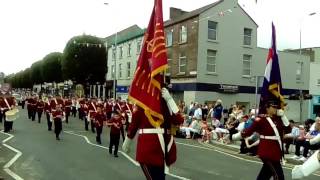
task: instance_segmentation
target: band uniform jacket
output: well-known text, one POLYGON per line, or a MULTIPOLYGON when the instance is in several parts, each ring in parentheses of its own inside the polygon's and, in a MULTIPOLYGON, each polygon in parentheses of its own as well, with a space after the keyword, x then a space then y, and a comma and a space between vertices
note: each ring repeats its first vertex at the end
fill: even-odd
POLYGON ((48 113, 51 113, 51 103, 50 105, 51 101, 50 103, 51 100, 47 102, 45 102, 44 107, 44 111, 48 113))
POLYGON ((103 112, 99 113, 96 113, 95 116, 95 126, 98 127, 103 127, 103 124, 105 120, 106 122, 106 117, 103 113, 103 112))
MULTIPOLYGON (((260 138, 260 142, 258 147, 258 151, 257 153, 260 159, 264 160, 268 160, 278 162, 281 160, 282 156, 282 152, 280 148, 279 142, 277 140, 273 140, 260 138)), ((273 129, 269 123, 266 116, 260 116, 255 119, 255 120, 252 125, 247 129, 246 129, 241 133, 242 137, 247 137, 251 135, 255 132, 257 132, 261 137, 261 135, 266 136, 275 136, 274 130, 273 129)), ((281 117, 275 116, 271 118, 276 127, 277 128, 282 142, 282 139, 284 127, 281 117)))
MULTIPOLYGON (((148 119, 145 114, 143 109, 137 106, 133 112, 132 121, 129 126, 128 131, 128 135, 127 133, 128 138, 133 139, 137 132, 140 134, 137 139, 136 160, 141 163, 151 165, 158 166, 164 166, 164 163, 169 166, 175 162, 177 158, 176 155, 176 147, 172 135, 168 134, 160 134, 160 136, 164 136, 164 140, 167 148, 171 139, 171 148, 167 150, 166 158, 162 149, 158 135, 159 134, 144 134, 137 131, 140 129, 155 129, 150 123, 148 119)), ((180 113, 169 115, 163 115, 166 122, 172 124, 179 125, 183 123, 183 118, 180 113)), ((166 111, 168 111, 168 109, 165 104, 166 111)), ((164 113, 167 114, 169 113, 164 113)))
POLYGON ((70 99, 66 99, 65 102, 65 109, 64 109, 66 113, 70 113, 71 111, 72 101, 70 99))
POLYGON ((37 111, 38 112, 42 112, 44 109, 44 102, 38 101, 36 106, 37 108, 36 107, 37 111))
POLYGON ((54 121, 61 120, 62 122, 63 116, 64 116, 63 111, 57 110, 53 112, 52 113, 52 117, 54 121))

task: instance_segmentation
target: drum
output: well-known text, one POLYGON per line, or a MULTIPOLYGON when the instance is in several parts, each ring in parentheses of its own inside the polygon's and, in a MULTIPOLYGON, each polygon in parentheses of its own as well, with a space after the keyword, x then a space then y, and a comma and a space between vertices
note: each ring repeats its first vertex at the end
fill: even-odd
POLYGON ((6 117, 6 121, 12 121, 16 120, 19 116, 18 115, 19 110, 16 108, 13 109, 5 112, 6 117))

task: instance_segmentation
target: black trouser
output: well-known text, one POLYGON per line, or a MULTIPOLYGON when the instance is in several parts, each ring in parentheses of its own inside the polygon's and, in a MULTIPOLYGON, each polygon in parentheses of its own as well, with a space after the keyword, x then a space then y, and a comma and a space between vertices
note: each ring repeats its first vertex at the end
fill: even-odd
POLYGON ((62 130, 62 123, 61 119, 55 119, 54 122, 55 130, 56 138, 59 139, 59 136, 62 130))
POLYGON ((304 157, 307 157, 308 153, 310 149, 312 150, 316 150, 320 148, 320 144, 317 144, 311 145, 309 141, 301 140, 303 141, 296 141, 296 149, 295 154, 298 156, 300 156, 300 147, 302 146, 304 147, 303 154, 304 157))
POLYGON ((109 153, 112 154, 112 150, 113 146, 115 146, 114 153, 114 155, 117 155, 118 151, 119 142, 120 138, 120 134, 114 134, 110 133, 110 140, 109 149, 109 153))
POLYGON ((241 141, 240 148, 240 153, 244 154, 248 153, 248 149, 245 143, 245 140, 243 139, 239 140, 241 141))
POLYGON ((0 112, 0 123, 2 123, 3 116, 3 112, 1 110, 0 112))
POLYGON ((101 135, 103 127, 104 126, 98 126, 100 127, 96 127, 97 136, 96 137, 96 142, 100 144, 101 144, 101 135))
POLYGON ((38 113, 38 123, 42 122, 41 121, 42 111, 38 112, 40 111, 36 112, 38 113))
POLYGON ((85 130, 88 131, 88 127, 89 123, 87 118, 88 117, 84 116, 85 130))
POLYGON ((155 166, 143 164, 140 163, 140 165, 147 180, 165 180, 165 178, 164 167, 155 166))
POLYGON ((31 113, 32 121, 35 121, 36 111, 37 110, 32 110, 31 113))
POLYGON ((77 113, 76 107, 72 107, 72 116, 75 117, 76 117, 76 111, 77 113))
POLYGON ((6 118, 6 114, 5 116, 6 109, 3 113, 4 125, 4 132, 10 132, 8 131, 12 130, 12 128, 13 122, 11 121, 7 121, 6 118))
POLYGON ((120 128, 121 134, 123 141, 124 143, 125 137, 123 124, 120 128))
POLYGON ((91 119, 90 121, 91 129, 92 133, 95 133, 95 125, 91 119))
POLYGON ((70 112, 68 110, 66 113, 66 123, 68 123, 68 119, 70 115, 70 112))
POLYGON ((28 113, 28 119, 31 119, 32 117, 32 110, 31 109, 27 109, 28 113))
POLYGON ((21 104, 22 109, 24 109, 25 103, 25 101, 22 101, 21 104))
POLYGON ((52 122, 50 120, 50 115, 47 111, 46 113, 46 116, 47 120, 48 130, 51 131, 52 129, 52 122))
POLYGON ((82 111, 79 107, 78 112, 79 119, 84 120, 85 119, 84 116, 85 116, 83 111, 82 111))
POLYGON ((274 162, 267 160, 262 160, 263 164, 262 168, 261 168, 260 172, 257 177, 257 180, 269 180, 272 176, 274 180, 284 180, 284 176, 281 164, 280 165, 280 161, 276 162, 274 162))

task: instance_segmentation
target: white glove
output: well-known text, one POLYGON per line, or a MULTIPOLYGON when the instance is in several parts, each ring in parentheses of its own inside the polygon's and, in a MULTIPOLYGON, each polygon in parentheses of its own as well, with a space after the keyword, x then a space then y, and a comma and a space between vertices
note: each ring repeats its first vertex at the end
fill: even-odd
POLYGON ((179 110, 176 104, 166 88, 162 88, 162 96, 165 100, 167 103, 168 108, 175 114, 178 113, 179 110))
POLYGON ((319 155, 319 150, 318 150, 302 165, 295 166, 292 171, 292 179, 299 179, 308 176, 312 173, 316 171, 316 170, 320 168, 319 155))
POLYGON ((241 132, 239 132, 237 133, 232 135, 232 139, 233 141, 237 141, 241 139, 242 139, 241 132))
POLYGON ((320 143, 320 134, 316 134, 318 135, 314 137, 315 138, 310 139, 310 145, 312 145, 320 143))
POLYGON ((125 153, 129 153, 130 152, 130 148, 132 141, 130 138, 126 137, 124 143, 123 141, 122 149, 125 153))
POLYGON ((282 109, 278 109, 277 112, 277 116, 280 116, 282 121, 285 126, 289 126, 289 122, 283 110, 282 109))

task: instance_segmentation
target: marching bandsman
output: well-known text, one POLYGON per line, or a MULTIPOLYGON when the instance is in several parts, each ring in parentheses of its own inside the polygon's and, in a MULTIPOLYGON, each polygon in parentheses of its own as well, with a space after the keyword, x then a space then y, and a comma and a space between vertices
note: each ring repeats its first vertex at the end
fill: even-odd
POLYGON ((183 123, 183 118, 176 104, 166 88, 162 88, 162 97, 164 100, 162 104, 162 107, 165 113, 163 114, 165 121, 159 128, 154 128, 142 108, 136 105, 133 111, 132 120, 129 126, 127 137, 124 142, 122 147, 125 152, 129 152, 132 140, 137 132, 139 133, 138 142, 137 141, 136 159, 140 164, 145 175, 148 180, 157 179, 165 179, 165 169, 176 161, 176 148, 175 143, 173 137, 174 132, 169 129, 171 129, 170 125, 179 125, 183 123))
POLYGON ((0 122, 1 124, 4 117, 4 108, 3 103, 4 105, 3 101, 4 101, 2 97, 0 95, 0 122))
POLYGON ((239 140, 239 139, 251 136, 256 131, 260 136, 260 141, 257 154, 262 161, 263 162, 263 166, 256 180, 269 179, 272 177, 279 180, 284 180, 284 176, 282 167, 280 162, 283 160, 283 150, 282 152, 283 145, 282 143, 284 126, 289 125, 288 120, 281 109, 279 103, 273 100, 268 100, 265 104, 264 108, 267 114, 262 114, 257 117, 249 128, 242 131, 232 136, 232 140, 239 140))
POLYGON ((121 117, 118 111, 114 111, 113 113, 113 117, 106 123, 110 128, 111 126, 110 133, 109 151, 109 154, 112 154, 113 145, 114 147, 114 156, 117 157, 118 157, 118 149, 120 137, 121 128, 122 124, 121 117))
POLYGON ((31 117, 32 121, 35 121, 36 114, 37 110, 37 106, 38 98, 35 94, 32 98, 31 105, 31 117))
POLYGON ((105 101, 104 105, 104 109, 107 117, 107 120, 110 120, 111 119, 112 111, 113 106, 111 101, 110 100, 106 100, 108 101, 105 101))
POLYGON ((71 102, 72 102, 71 108, 72 116, 75 117, 76 117, 77 107, 77 99, 74 97, 73 97, 71 102))
POLYGON ((9 132, 11 129, 12 131, 13 121, 16 117, 13 116, 19 111, 14 111, 14 110, 16 107, 16 102, 15 98, 9 95, 3 95, 1 103, 1 105, 0 105, 3 112, 4 120, 4 132, 9 132), (10 112, 10 118, 7 114, 7 112, 10 112))
POLYGON ((62 106, 63 105, 59 104, 56 106, 56 110, 52 112, 52 117, 54 124, 54 128, 56 136, 56 140, 60 140, 60 137, 59 136, 62 130, 62 121, 64 117, 64 112, 62 110, 62 106))
POLYGON ((103 129, 103 125, 106 120, 106 118, 105 114, 104 114, 101 106, 97 106, 97 113, 95 114, 95 118, 93 119, 95 119, 94 123, 95 121, 95 126, 97 135, 96 138, 96 142, 99 144, 101 144, 101 134, 103 129))
POLYGON ((44 109, 44 103, 42 99, 38 99, 40 100, 38 101, 36 106, 36 110, 38 114, 38 123, 41 123, 41 119, 42 113, 44 109))
POLYGON ((52 99, 50 95, 45 103, 44 108, 44 110, 46 114, 47 121, 48 131, 51 131, 52 129, 52 122, 50 118, 51 116, 51 105, 52 99))
POLYGON ((80 99, 79 98, 77 104, 79 104, 78 107, 79 107, 78 109, 79 119, 84 120, 85 120, 85 115, 86 117, 85 112, 85 108, 86 100, 83 98, 80 99))
POLYGON ((28 114, 28 118, 31 119, 32 119, 33 108, 32 105, 34 100, 32 96, 30 94, 26 99, 27 108, 28 114))
POLYGON ((70 115, 72 103, 71 99, 66 97, 64 100, 65 109, 64 107, 64 110, 66 115, 65 119, 66 117, 66 123, 68 123, 68 119, 70 115))
POLYGON ((92 98, 90 102, 89 100, 88 107, 88 119, 87 119, 91 126, 91 129, 92 133, 95 133, 95 130, 94 119, 97 112, 97 108, 96 99, 94 99, 92 98))

